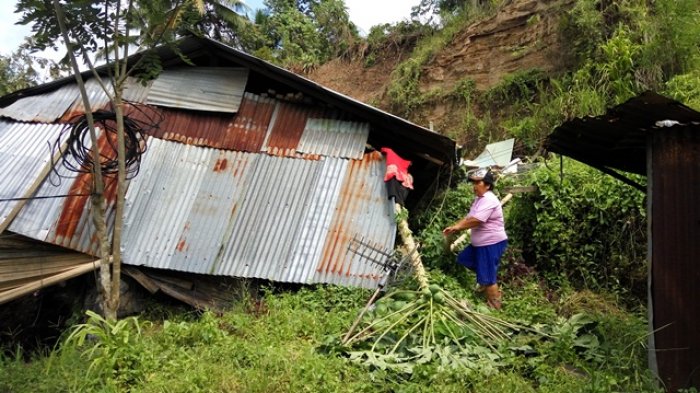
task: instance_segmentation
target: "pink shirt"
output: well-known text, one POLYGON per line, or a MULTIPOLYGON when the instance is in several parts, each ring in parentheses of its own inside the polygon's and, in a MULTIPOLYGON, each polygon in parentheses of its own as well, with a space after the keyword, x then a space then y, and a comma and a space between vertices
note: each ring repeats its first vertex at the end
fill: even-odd
POLYGON ((471 243, 475 246, 485 246, 494 244, 507 239, 504 223, 503 211, 499 200, 493 192, 488 191, 482 196, 476 198, 471 207, 468 216, 474 217, 482 223, 471 230, 471 243))

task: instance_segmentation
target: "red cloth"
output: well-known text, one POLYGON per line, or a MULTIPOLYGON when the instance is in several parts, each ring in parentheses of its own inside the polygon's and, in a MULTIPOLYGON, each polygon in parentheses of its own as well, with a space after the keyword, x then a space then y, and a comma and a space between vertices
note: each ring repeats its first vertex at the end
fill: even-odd
POLYGON ((386 147, 384 147, 379 150, 386 155, 387 165, 386 171, 384 179, 385 182, 395 177, 405 187, 409 189, 413 189, 413 177, 408 173, 408 169, 412 162, 402 158, 391 149, 386 147))

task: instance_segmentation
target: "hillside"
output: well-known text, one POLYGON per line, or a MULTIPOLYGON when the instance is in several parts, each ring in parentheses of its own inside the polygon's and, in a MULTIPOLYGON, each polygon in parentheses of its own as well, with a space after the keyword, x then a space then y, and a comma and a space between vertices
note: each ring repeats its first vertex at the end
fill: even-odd
MULTIPOLYGON (((465 26, 441 49, 435 52, 427 62, 420 67, 419 91, 424 94, 433 91, 450 91, 461 81, 468 79, 473 81, 477 90, 486 91, 501 82, 505 76, 518 71, 537 69, 553 76, 565 68, 562 53, 559 29, 560 17, 574 4, 573 0, 513 0, 507 2, 493 15, 465 26)), ((315 81, 361 101, 392 111, 387 91, 392 81, 392 73, 401 62, 410 56, 414 48, 412 40, 407 46, 392 45, 371 65, 367 66, 364 58, 338 58, 310 71, 306 76, 315 81)), ((461 123, 461 111, 466 110, 464 101, 443 99, 433 101, 417 110, 407 114, 407 118, 427 127, 432 122, 437 132, 449 135, 458 134, 461 123)))

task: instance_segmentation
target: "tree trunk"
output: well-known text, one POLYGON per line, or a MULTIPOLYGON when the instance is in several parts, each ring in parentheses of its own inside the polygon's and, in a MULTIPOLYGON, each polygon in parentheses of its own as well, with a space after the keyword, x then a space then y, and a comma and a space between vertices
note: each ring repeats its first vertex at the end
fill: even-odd
POLYGON ((102 297, 103 312, 105 317, 116 314, 116 310, 111 310, 108 300, 111 296, 110 275, 110 247, 107 236, 106 217, 106 203, 104 193, 104 183, 101 171, 99 147, 90 103, 79 68, 71 47, 65 23, 65 16, 58 0, 53 0, 54 8, 62 35, 65 42, 75 77, 85 109, 86 118, 90 132, 92 147, 94 192, 91 197, 92 207, 92 217, 98 239, 100 243, 100 272, 99 293, 102 297))

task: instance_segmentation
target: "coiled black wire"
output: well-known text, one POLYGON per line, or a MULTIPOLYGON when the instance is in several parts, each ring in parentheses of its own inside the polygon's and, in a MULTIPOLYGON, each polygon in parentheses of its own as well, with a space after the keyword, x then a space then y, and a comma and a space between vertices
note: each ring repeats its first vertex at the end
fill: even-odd
MULTIPOLYGON (((141 157, 145 152, 147 147, 145 136, 153 129, 158 128, 164 117, 154 108, 143 104, 127 103, 124 107, 124 138, 126 179, 132 179, 137 175, 140 169, 141 157)), ((64 168, 74 173, 92 173, 96 164, 93 157, 93 149, 86 115, 82 114, 71 119, 61 131, 59 136, 50 148, 54 157, 61 145, 61 141, 66 140, 66 147, 59 161, 64 168)), ((117 117, 116 112, 109 110, 98 110, 92 113, 95 128, 102 130, 102 135, 97 135, 100 140, 106 140, 107 145, 100 148, 99 164, 101 173, 105 176, 110 176, 118 173, 117 145, 117 117)), ((54 174, 61 177, 56 170, 56 163, 54 163, 54 174)))

